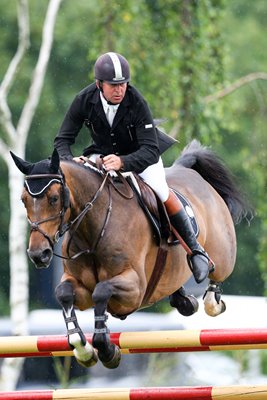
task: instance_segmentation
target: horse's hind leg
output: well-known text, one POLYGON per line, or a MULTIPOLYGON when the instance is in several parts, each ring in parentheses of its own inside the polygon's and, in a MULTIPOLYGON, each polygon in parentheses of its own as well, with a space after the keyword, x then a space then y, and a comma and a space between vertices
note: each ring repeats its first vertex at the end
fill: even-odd
POLYGON ((203 297, 204 303, 204 308, 206 313, 210 316, 216 316, 222 313, 226 310, 226 306, 224 301, 222 300, 221 299, 222 290, 221 288, 222 282, 218 282, 210 280, 209 285, 203 297))
POLYGON ((98 356, 101 361, 105 367, 112 369, 118 367, 119 363, 120 363, 121 355, 119 347, 114 344, 110 342, 110 338, 109 331, 105 323, 107 319, 106 311, 108 302, 113 293, 113 288, 112 284, 108 281, 104 281, 97 284, 92 295, 93 300, 95 304, 95 328, 93 338, 93 345, 98 351, 98 356))
POLYGON ((75 296, 73 288, 72 283, 68 281, 64 281, 56 287, 56 297, 62 308, 63 314, 67 329, 68 341, 73 350, 74 355, 76 359, 82 366, 87 367, 91 367, 96 363, 98 359, 97 354, 95 350, 87 341, 84 334, 79 326, 74 308, 74 298, 75 296))
POLYGON ((198 309, 199 305, 197 299, 192 295, 187 295, 184 288, 182 287, 169 296, 170 304, 172 307, 176 308, 178 312, 182 315, 186 316, 190 316, 199 310, 198 309))

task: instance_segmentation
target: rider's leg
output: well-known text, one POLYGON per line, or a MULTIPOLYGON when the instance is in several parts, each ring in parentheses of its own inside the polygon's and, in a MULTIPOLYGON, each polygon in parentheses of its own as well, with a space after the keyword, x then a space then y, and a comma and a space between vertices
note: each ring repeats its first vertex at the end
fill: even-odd
POLYGON ((188 254, 189 264, 197 284, 201 282, 209 275, 209 257, 197 241, 189 218, 180 201, 172 191, 170 191, 166 181, 165 172, 161 158, 160 158, 159 162, 150 166, 144 171, 140 175, 152 188, 157 193, 159 197, 165 205, 168 214, 173 228, 174 233, 178 238, 188 254))
POLYGON ((189 260, 189 265, 191 269, 195 279, 197 283, 201 283, 208 276, 209 272, 209 258, 202 247, 200 245, 197 240, 190 221, 188 216, 181 203, 177 198, 175 194, 170 190, 169 196, 166 202, 164 203, 170 219, 173 229, 175 236, 177 236, 183 246, 187 252, 189 260))

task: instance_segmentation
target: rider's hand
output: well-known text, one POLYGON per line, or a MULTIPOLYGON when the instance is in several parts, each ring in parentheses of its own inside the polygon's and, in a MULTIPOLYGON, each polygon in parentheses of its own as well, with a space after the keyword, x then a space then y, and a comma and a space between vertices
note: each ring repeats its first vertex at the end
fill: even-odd
POLYGON ((123 166, 123 162, 122 162, 121 158, 114 154, 111 154, 106 156, 102 159, 105 170, 108 171, 112 170, 116 171, 120 170, 123 166))
POLYGON ((88 158, 84 156, 80 156, 78 157, 73 157, 73 161, 77 162, 78 163, 83 164, 88 161, 88 158))

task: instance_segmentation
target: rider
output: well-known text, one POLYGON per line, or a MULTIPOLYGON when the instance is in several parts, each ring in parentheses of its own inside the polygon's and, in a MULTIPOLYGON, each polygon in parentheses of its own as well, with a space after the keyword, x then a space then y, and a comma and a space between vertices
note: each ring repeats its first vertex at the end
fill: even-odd
POLYGON ((150 110, 145 100, 134 86, 129 84, 130 78, 130 70, 128 62, 121 54, 109 52, 99 56, 94 66, 95 82, 86 87, 77 94, 69 108, 54 142, 54 146, 58 151, 61 158, 72 159, 79 163, 87 162, 87 156, 94 161, 100 154, 104 156, 102 160, 106 171, 133 171, 139 174, 147 184, 151 186, 165 205, 168 214, 174 231, 188 253, 189 265, 197 283, 201 282, 209 275, 209 257, 197 241, 187 214, 178 198, 169 188, 166 181, 165 172, 160 154, 173 144, 173 140, 156 129, 150 110), (79 157, 73 157, 70 147, 74 142, 84 123, 89 130, 94 143, 83 150, 83 155, 79 157))

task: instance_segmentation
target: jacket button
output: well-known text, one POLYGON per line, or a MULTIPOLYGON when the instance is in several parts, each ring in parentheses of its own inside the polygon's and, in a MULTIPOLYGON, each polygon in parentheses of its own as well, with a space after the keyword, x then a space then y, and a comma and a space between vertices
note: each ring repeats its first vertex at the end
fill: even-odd
POLYGON ((116 146, 117 143, 115 142, 111 144, 113 144, 113 146, 116 146))

